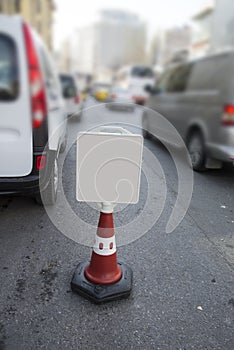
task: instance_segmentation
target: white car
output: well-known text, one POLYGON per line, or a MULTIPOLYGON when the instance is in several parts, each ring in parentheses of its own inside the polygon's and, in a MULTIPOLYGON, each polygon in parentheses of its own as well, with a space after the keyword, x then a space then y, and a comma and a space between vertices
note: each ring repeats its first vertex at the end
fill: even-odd
POLYGON ((60 81, 62 85, 63 96, 65 100, 66 104, 67 112, 68 116, 76 115, 76 116, 80 117, 80 113, 82 108, 82 99, 80 94, 78 85, 76 81, 75 75, 69 74, 60 74, 59 77, 60 77, 60 81))
POLYGON ((133 65, 131 66, 127 66, 120 69, 117 73, 115 77, 115 81, 116 85, 120 86, 123 88, 131 90, 131 93, 136 104, 143 105, 147 102, 148 94, 145 90, 145 87, 148 86, 153 87, 155 84, 155 75, 152 67, 145 65, 133 65))
POLYGON ((30 195, 36 198, 37 202, 51 205, 55 203, 58 185, 58 154, 66 148, 67 115, 58 75, 47 51, 41 40, 19 16, 13 16, 0 15, 0 136, 0 195, 30 195), (39 187, 39 174, 41 179, 39 187))
POLYGON ((130 90, 129 89, 125 89, 121 87, 117 86, 115 86, 111 89, 110 98, 110 102, 114 102, 113 103, 109 103, 105 106, 110 109, 113 109, 132 110, 130 111, 134 110, 134 102, 135 104, 134 98, 130 90))

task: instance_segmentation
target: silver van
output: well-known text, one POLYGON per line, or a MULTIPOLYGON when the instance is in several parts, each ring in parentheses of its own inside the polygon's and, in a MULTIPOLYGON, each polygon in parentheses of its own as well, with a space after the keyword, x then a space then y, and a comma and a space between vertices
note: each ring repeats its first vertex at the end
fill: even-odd
MULTIPOLYGON (((181 64, 174 65, 166 69, 159 79, 155 87, 151 88, 149 85, 146 89, 150 95, 148 100, 146 106, 158 112, 166 118, 178 131, 185 141, 189 151, 191 158, 193 169, 197 171, 202 171, 208 168, 220 168, 224 162, 234 162, 234 51, 228 51, 217 54, 214 54, 209 56, 181 64)), ((157 135, 157 122, 152 113, 145 111, 143 118, 144 137, 148 137, 150 132, 157 135)))

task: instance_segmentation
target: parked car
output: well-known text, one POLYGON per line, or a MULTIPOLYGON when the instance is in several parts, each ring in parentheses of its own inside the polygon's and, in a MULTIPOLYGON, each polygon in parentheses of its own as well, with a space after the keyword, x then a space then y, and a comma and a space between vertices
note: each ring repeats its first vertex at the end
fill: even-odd
MULTIPOLYGON (((221 53, 212 55, 185 63, 172 66, 165 70, 155 87, 147 87, 147 90, 151 95, 147 103, 148 107, 160 113, 172 123, 186 142, 194 170, 201 171, 207 168, 220 168, 223 162, 234 162, 234 51, 227 51, 221 53)), ((152 113, 145 111, 143 118, 143 127, 145 130, 144 135, 149 136, 148 132, 157 133, 157 122, 152 113)))
POLYGON ((0 139, 0 195, 31 195, 40 203, 44 203, 50 205, 55 203, 58 184, 58 153, 66 148, 66 123, 67 117, 59 79, 47 50, 40 39, 24 21, 19 16, 13 17, 1 15, 0 20, 0 139), (41 194, 39 190, 39 174, 41 178, 41 194))
POLYGON ((111 85, 106 83, 94 83, 91 90, 91 96, 95 98, 96 100, 101 102, 105 102, 109 100, 110 94, 111 85))
POLYGON ((132 100, 133 98, 134 103, 136 103, 136 104, 144 106, 146 104, 148 97, 148 93, 147 95, 145 90, 145 92, 142 92, 142 89, 138 87, 132 87, 131 90, 132 100))
POLYGON ((115 86, 111 89, 110 93, 110 97, 109 101, 114 103, 110 103, 106 104, 106 107, 109 109, 113 109, 117 110, 121 109, 122 110, 128 110, 133 111, 135 107, 133 97, 130 90, 129 89, 125 89, 121 87, 117 86, 115 86))
POLYGON ((77 84, 75 76, 71 74, 61 74, 59 75, 62 86, 63 96, 66 102, 67 113, 69 117, 70 116, 74 114, 77 114, 80 118, 80 113, 82 109, 82 100, 81 95, 79 91, 78 84, 77 84))

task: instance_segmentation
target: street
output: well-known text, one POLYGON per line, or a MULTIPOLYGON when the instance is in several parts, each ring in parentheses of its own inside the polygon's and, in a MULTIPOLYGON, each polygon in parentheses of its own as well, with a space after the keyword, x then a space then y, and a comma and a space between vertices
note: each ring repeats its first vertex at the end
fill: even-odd
MULTIPOLYGON (((130 244, 118 246, 118 259, 125 262, 133 269, 134 279, 132 294, 128 299, 97 305, 71 292, 70 283, 74 269, 78 263, 90 258, 91 248, 74 242, 59 231, 51 221, 43 207, 37 206, 31 198, 0 197, 1 228, 0 233, 1 256, 0 325, 0 349, 22 350, 33 349, 179 349, 184 350, 199 349, 232 350, 234 345, 233 323, 234 319, 234 279, 233 275, 234 257, 234 189, 233 184, 234 168, 230 165, 221 170, 210 170, 204 173, 194 173, 193 197, 186 215, 178 227, 171 233, 166 233, 165 228, 177 197, 178 185, 175 165, 165 148, 154 140, 145 140, 144 145, 158 160, 164 172, 167 186, 166 203, 159 220, 143 235, 135 231, 136 240, 132 239, 130 244)), ((71 119, 68 125, 68 135, 70 142, 79 131, 84 131, 103 123, 131 123, 130 130, 140 133, 142 107, 137 107, 134 112, 110 111, 103 105, 97 105, 92 101, 87 101, 80 121, 71 119)), ((65 158, 62 174, 64 193, 73 210, 83 221, 96 225, 99 217, 98 211, 84 203, 78 203, 75 197, 76 150, 74 143, 65 158)), ((117 211, 114 217, 116 227, 127 225, 144 210, 148 186, 146 176, 142 175, 140 202, 117 211)), ((157 189, 154 195, 155 202, 160 201, 160 175, 145 153, 143 161, 153 172, 157 189)), ((123 234, 134 236, 133 228, 129 224, 123 234)), ((144 216, 145 222, 155 214, 146 212, 144 216)), ((66 220, 60 211, 60 221, 66 220)), ((76 226, 77 233, 82 228, 76 226)))

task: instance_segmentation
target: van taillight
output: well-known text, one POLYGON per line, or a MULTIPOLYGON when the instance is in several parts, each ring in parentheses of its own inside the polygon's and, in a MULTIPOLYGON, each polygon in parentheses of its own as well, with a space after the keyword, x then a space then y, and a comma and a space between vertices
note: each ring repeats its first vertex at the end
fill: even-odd
POLYGON ((227 126, 234 126, 234 105, 226 105, 224 108, 224 112, 222 118, 222 125, 227 126))
POLYGON ((29 80, 30 84, 31 98, 32 118, 33 122, 33 128, 39 128, 43 122, 47 114, 46 96, 44 84, 42 74, 40 68, 39 61, 34 45, 32 36, 28 25, 24 23, 23 26, 24 34, 26 49, 28 64, 29 80))

